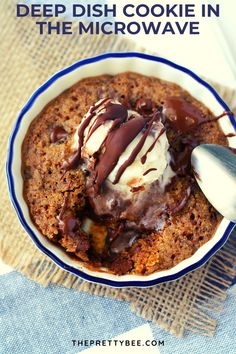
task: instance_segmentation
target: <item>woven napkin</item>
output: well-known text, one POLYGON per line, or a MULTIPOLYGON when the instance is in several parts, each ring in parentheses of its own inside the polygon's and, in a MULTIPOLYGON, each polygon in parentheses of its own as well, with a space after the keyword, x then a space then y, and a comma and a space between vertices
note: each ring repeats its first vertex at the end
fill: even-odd
MULTIPOLYGON (((231 236, 224 248, 215 255, 206 265, 174 282, 159 285, 146 289, 136 288, 120 289, 89 283, 59 268, 36 248, 29 237, 21 228, 9 200, 7 189, 5 173, 5 162, 8 137, 18 112, 33 91, 55 72, 83 57, 87 57, 110 51, 124 51, 137 50, 132 43, 116 36, 79 36, 75 34, 71 36, 44 35, 40 36, 33 20, 29 18, 15 19, 15 1, 11 0, 0 1, 0 76, 0 184, 1 192, 0 215, 1 226, 0 231, 0 256, 5 262, 35 281, 45 286, 56 284, 101 296, 107 296, 116 299, 128 301, 132 311, 146 319, 152 321, 177 336, 182 336, 185 330, 189 330, 209 336, 213 335, 217 324, 213 313, 221 310, 223 302, 226 297, 226 291, 236 274, 236 233, 231 236)), ((233 110, 236 105, 236 92, 215 84, 216 89, 233 110)))

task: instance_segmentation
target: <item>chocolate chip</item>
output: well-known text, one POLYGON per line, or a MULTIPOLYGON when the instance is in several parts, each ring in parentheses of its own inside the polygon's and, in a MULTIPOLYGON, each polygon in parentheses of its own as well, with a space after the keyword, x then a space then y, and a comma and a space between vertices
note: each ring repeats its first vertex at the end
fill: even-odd
POLYGON ((136 110, 141 114, 148 114, 152 113, 152 111, 154 107, 154 103, 149 99, 142 98, 140 99, 136 102, 136 110))
POLYGON ((55 126, 52 130, 50 134, 50 141, 53 143, 55 143, 66 139, 68 135, 66 131, 63 127, 59 126, 55 126))
POLYGON ((134 244, 137 239, 139 235, 139 234, 137 231, 133 230, 123 230, 111 243, 109 248, 111 253, 116 254, 120 253, 130 248, 134 244))
POLYGON ((23 175, 24 180, 28 180, 32 178, 32 176, 31 167, 29 166, 27 166, 24 168, 23 175))

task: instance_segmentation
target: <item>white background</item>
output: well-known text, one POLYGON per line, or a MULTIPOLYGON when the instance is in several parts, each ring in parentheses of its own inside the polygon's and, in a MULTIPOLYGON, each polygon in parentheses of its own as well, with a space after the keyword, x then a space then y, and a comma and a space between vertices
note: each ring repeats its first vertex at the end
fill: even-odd
MULTIPOLYGON (((236 88, 236 0, 181 0, 163 0, 159 1, 151 0, 146 1, 140 0, 129 0, 131 1, 120 0, 118 4, 124 4, 129 3, 136 4, 145 3, 149 5, 157 3, 162 4, 174 4, 179 3, 184 4, 186 3, 195 4, 197 10, 201 3, 220 4, 220 17, 204 18, 199 17, 186 19, 176 18, 169 19, 161 17, 156 19, 152 17, 145 18, 145 21, 169 21, 173 22, 177 20, 182 21, 200 21, 200 35, 166 35, 162 36, 158 35, 141 35, 130 36, 130 39, 149 50, 178 63, 186 66, 194 71, 198 74, 230 87, 236 88)), ((129 21, 134 20, 134 18, 127 20, 121 13, 122 21, 129 21)), ((137 17, 134 21, 144 21, 137 17)), ((108 0, 112 4, 115 0, 108 0)))

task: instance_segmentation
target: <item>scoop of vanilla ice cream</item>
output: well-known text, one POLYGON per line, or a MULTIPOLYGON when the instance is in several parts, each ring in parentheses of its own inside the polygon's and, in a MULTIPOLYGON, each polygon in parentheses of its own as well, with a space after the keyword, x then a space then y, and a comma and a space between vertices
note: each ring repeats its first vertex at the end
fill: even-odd
MULTIPOLYGON (((119 189, 129 189, 147 185, 150 184, 156 180, 158 180, 163 188, 169 183, 174 174, 170 167, 170 155, 168 151, 169 145, 165 131, 158 139, 161 132, 164 127, 160 121, 154 123, 150 134, 148 135, 142 148, 131 165, 126 168, 120 179, 118 184, 113 186, 119 189), (146 161, 143 165, 141 161, 142 156, 148 151, 157 138, 158 138, 153 148, 146 156, 146 161)), ((128 146, 122 155, 121 155, 117 164, 108 177, 108 181, 112 184, 120 167, 128 158, 133 150, 140 140, 143 133, 140 133, 128 146)))
MULTIPOLYGON (((97 118, 98 114, 101 114, 105 112, 105 107, 99 105, 102 100, 99 100, 94 106, 98 105, 99 107, 95 110, 94 111, 95 114, 93 118, 90 122, 84 132, 84 144, 82 148, 81 155, 82 158, 88 158, 92 156, 93 154, 99 150, 111 127, 113 122, 111 121, 107 121, 102 125, 96 129, 90 138, 88 140, 88 133, 91 127, 95 122, 97 118)), ((80 125, 79 125, 76 130, 73 141, 73 150, 76 150, 78 147, 78 132, 80 125)), ((89 110, 87 113, 83 118, 80 124, 81 124, 90 116, 92 107, 91 106, 89 110)), ((111 101, 117 104, 121 104, 117 101, 113 101, 114 100, 111 101)))
MULTIPOLYGON (((146 139, 144 144, 132 164, 127 167, 121 176, 119 181, 117 184, 113 184, 117 173, 119 169, 128 158, 140 140, 144 132, 139 133, 127 147, 120 157, 116 165, 108 176, 106 181, 110 187, 118 191, 123 194, 130 194, 135 188, 144 187, 158 180, 161 187, 164 189, 174 175, 174 173, 170 166, 170 161, 169 144, 166 133, 164 130, 164 126, 161 121, 154 121, 151 129, 146 139), (145 163, 142 163, 141 159, 146 153, 146 159, 145 163), (149 149, 154 143, 154 147, 147 153, 149 149)), ((89 138, 88 134, 90 129, 96 121, 98 115, 105 112, 105 108, 102 104, 97 110, 93 111, 95 114, 87 127, 84 131, 84 140, 81 152, 81 158, 88 162, 101 147, 109 132, 113 123, 113 120, 108 120, 97 128, 89 138)), ((78 146, 78 128, 74 137, 74 142, 73 147, 75 150, 78 146)), ((132 110, 128 110, 128 119, 132 116, 140 116, 137 112, 132 110)), ((83 119, 81 123, 90 116, 90 109, 83 119)), ((111 100, 112 103, 121 104, 117 101, 111 100)), ((100 101, 94 105, 99 105, 100 101)))

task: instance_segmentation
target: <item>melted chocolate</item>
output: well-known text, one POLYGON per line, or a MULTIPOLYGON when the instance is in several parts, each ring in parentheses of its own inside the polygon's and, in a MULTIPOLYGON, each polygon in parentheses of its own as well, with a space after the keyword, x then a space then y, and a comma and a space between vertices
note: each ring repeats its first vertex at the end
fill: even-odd
MULTIPOLYGON (((142 116, 133 116, 128 119, 128 115, 127 108, 121 104, 117 104, 108 99, 104 99, 98 104, 91 107, 88 115, 81 124, 78 130, 78 149, 64 162, 62 166, 66 171, 77 167, 81 158, 81 150, 84 143, 84 134, 85 130, 89 125, 92 119, 96 116, 95 120, 88 132, 87 141, 97 129, 107 121, 114 121, 101 147, 102 153, 99 154, 94 165, 94 172, 92 175, 94 196, 98 193, 103 183, 116 165, 121 155, 140 132, 145 128, 144 133, 128 158, 119 169, 114 180, 114 184, 118 183, 122 175, 127 167, 132 164, 138 154, 141 150, 152 127, 154 121, 160 118, 160 112, 154 112, 151 119, 147 119, 142 116), (101 108, 100 113, 98 110, 100 106, 101 108)), ((138 105, 147 111, 153 108, 153 104, 150 100, 140 101, 138 105)), ((163 129, 157 138, 147 151, 142 161, 146 160, 146 156, 154 147, 161 134, 165 131, 163 129)))
POLYGON ((64 199, 60 213, 58 216, 59 223, 59 227, 63 233, 67 235, 74 236, 75 233, 80 225, 78 218, 76 218, 68 208, 68 195, 66 195, 64 199))
MULTIPOLYGON (((160 112, 155 112, 153 115, 152 119, 148 122, 148 125, 145 131, 140 139, 138 143, 133 150, 129 157, 121 166, 117 172, 115 179, 113 183, 113 184, 117 184, 119 181, 126 168, 133 163, 136 157, 141 150, 149 134, 152 127, 153 122, 158 119, 160 119, 160 112)), ((145 122, 144 118, 142 118, 144 120, 144 124, 145 122)), ((122 139, 123 137, 121 136, 120 138, 122 139)), ((129 141, 131 142, 133 139, 129 141)), ((137 132, 136 136, 138 134, 137 132)), ((155 141, 154 144, 155 146, 155 141)), ((148 149, 148 151, 147 154, 149 151, 148 149)))
POLYGON ((88 251, 90 247, 89 236, 89 235, 84 232, 81 228, 81 222, 79 218, 68 208, 68 200, 69 194, 67 194, 64 199, 61 210, 58 216, 59 224, 59 228, 62 234, 68 236, 70 236, 76 244, 75 252, 84 252, 88 251))
POLYGON ((78 167, 80 159, 80 151, 77 151, 71 155, 68 159, 63 162, 62 167, 63 170, 68 171, 72 169, 74 169, 78 167))
POLYGON ((64 199, 60 213, 58 216, 59 223, 59 227, 63 234, 69 235, 73 237, 78 229, 80 225, 79 219, 75 217, 68 208, 68 194, 67 194, 64 199))
POLYGON ((151 230, 159 230, 163 228, 164 224, 165 214, 167 211, 166 207, 167 203, 166 196, 160 188, 158 182, 156 181, 147 189, 142 188, 132 189, 133 197, 128 199, 123 199, 121 195, 115 190, 111 188, 106 183, 102 188, 102 193, 95 195, 88 193, 91 208, 98 218, 103 219, 119 221, 120 220, 131 220, 136 224, 136 229, 151 230))
MULTIPOLYGON (((98 161, 95 169, 94 188, 95 194, 98 192, 102 184, 116 165, 121 155, 134 138, 142 131, 146 124, 146 121, 143 117, 139 116, 131 119, 126 122, 120 126, 120 128, 109 132, 104 144, 105 148, 105 152, 100 157, 98 161)), ((114 184, 118 182, 121 175, 126 167, 129 163, 129 160, 126 166, 122 165, 122 169, 123 170, 119 169, 114 184)), ((130 160, 132 160, 133 154, 130 160)))
POLYGON ((151 168, 149 169, 143 173, 143 177, 144 176, 148 174, 153 171, 154 171, 158 170, 155 168, 151 168))
POLYGON ((88 131, 87 142, 91 136, 96 130, 97 129, 107 121, 110 120, 118 120, 119 124, 123 123, 127 118, 128 117, 128 113, 126 107, 120 104, 116 104, 108 101, 108 102, 105 106, 105 112, 101 113, 98 113, 97 119, 96 119, 94 123, 88 131))
POLYGON ((229 138, 234 137, 236 136, 236 133, 229 133, 225 135, 225 136, 229 138))
POLYGON ((204 121, 204 117, 201 111, 196 107, 192 104, 186 101, 183 97, 179 96, 180 97, 170 97, 165 100, 163 107, 163 114, 166 120, 166 122, 174 131, 183 133, 187 133, 192 131, 196 129, 199 124, 204 121))
MULTIPOLYGON (((109 225, 105 252, 103 256, 104 260, 111 261, 133 246, 142 233, 162 230, 168 217, 177 213, 185 207, 191 195, 191 186, 187 186, 181 191, 182 196, 170 194, 170 199, 168 199, 168 190, 163 192, 156 180, 148 189, 133 188, 132 192, 139 192, 133 194, 132 200, 123 200, 119 194, 107 185, 103 183, 116 165, 121 155, 132 141, 141 133, 141 137, 128 158, 119 169, 115 178, 114 184, 118 183, 126 168, 131 165, 144 145, 147 137, 151 132, 154 122, 163 119, 166 126, 162 129, 156 139, 141 158, 141 163, 145 163, 148 155, 154 148, 161 135, 166 131, 166 127, 174 131, 174 137, 170 141, 171 167, 179 175, 185 176, 190 173, 190 159, 192 150, 200 143, 194 133, 197 127, 201 124, 217 120, 230 112, 224 112, 221 116, 206 119, 200 110, 182 97, 170 97, 164 101, 163 112, 157 110, 151 100, 141 99, 136 102, 136 109, 142 116, 135 115, 128 118, 127 107, 114 103, 109 99, 105 99, 90 109, 89 113, 80 126, 78 132, 78 149, 65 163, 65 169, 76 168, 81 158, 81 150, 86 141, 84 141, 84 134, 92 119, 96 116, 88 131, 87 140, 91 137, 94 132, 108 120, 113 122, 107 136, 103 142, 98 154, 94 155, 95 163, 91 168, 87 192, 91 211, 98 220, 111 220, 117 227, 111 230, 109 225), (128 225, 128 220, 132 221, 135 226, 128 225)), ((74 237, 80 230, 81 223, 66 207, 67 202, 65 198, 59 218, 60 227, 63 232, 74 237)), ((156 168, 149 168, 144 175, 156 170, 156 168)))
POLYGON ((137 231, 131 229, 129 230, 125 230, 118 235, 110 245, 109 249, 111 253, 116 254, 121 253, 126 250, 132 247, 139 235, 137 232, 137 231))
POLYGON ((116 229, 110 229, 108 230, 108 234, 106 240, 106 246, 105 257, 111 258, 111 259, 115 256, 113 255, 119 254, 132 247, 136 240, 140 237, 140 233, 137 229, 136 225, 130 225, 133 223, 128 224, 128 223, 123 222, 118 225, 116 229))
POLYGON ((163 127, 157 137, 154 141, 152 145, 149 148, 146 153, 142 156, 141 161, 142 164, 145 164, 147 157, 148 153, 150 153, 152 151, 160 137, 161 137, 166 130, 164 127, 163 127))
POLYGON ((183 97, 179 96, 174 96, 166 99, 164 103, 162 111, 165 119, 166 124, 171 128, 178 133, 185 134, 193 132, 200 125, 211 122, 216 121, 225 116, 234 114, 230 111, 226 111, 216 117, 212 117, 208 119, 206 119, 200 109, 195 106, 189 102, 183 97))
POLYGON ((232 112, 225 111, 217 117, 213 117, 206 119, 200 110, 180 96, 181 97, 170 97, 165 100, 163 107, 163 113, 165 124, 175 131, 177 134, 174 139, 169 150, 171 154, 171 167, 176 173, 180 175, 184 175, 190 171, 190 163, 192 150, 200 143, 195 135, 195 132, 198 126, 207 123, 219 120, 221 118, 227 115, 232 114, 232 112))
POLYGON ((94 195, 94 193, 93 188, 87 188, 87 193, 91 208, 92 209, 94 214, 100 218, 106 217, 114 219, 119 219, 122 212, 124 210, 129 207, 130 203, 129 199, 128 201, 122 199, 117 191, 113 190, 114 189, 109 188, 107 184, 104 184, 102 188, 101 193, 94 195))
POLYGON ((199 143, 196 137, 192 136, 193 137, 185 136, 187 137, 182 137, 180 141, 176 140, 169 150, 171 155, 171 162, 170 164, 172 168, 177 174, 182 175, 184 176, 186 173, 190 171, 191 165, 190 163, 191 159, 191 154, 193 150, 199 143))
POLYGON ((71 213, 69 213, 59 222, 59 226, 63 233, 63 234, 72 236, 73 238, 79 229, 80 227, 80 223, 78 219, 71 213))
POLYGON ((141 98, 136 102, 135 109, 137 111, 141 114, 143 115, 147 114, 151 114, 154 108, 154 103, 149 99, 141 98))
POLYGON ((63 127, 59 126, 55 126, 52 130, 50 134, 50 141, 53 143, 57 143, 55 142, 61 141, 67 138, 68 135, 66 131, 63 127))
POLYGON ((90 108, 88 116, 82 122, 78 130, 78 147, 77 151, 70 156, 67 160, 63 162, 62 167, 64 170, 68 171, 68 170, 77 168, 79 164, 81 156, 81 151, 84 141, 84 132, 85 130, 88 126, 92 119, 96 114, 96 110, 107 101, 109 100, 107 99, 103 99, 98 103, 90 108))
MULTIPOLYGON (((77 168, 81 158, 81 150, 84 143, 84 134, 85 130, 89 125, 92 119, 97 115, 97 117, 95 121, 90 128, 88 134, 87 141, 95 131, 103 124, 108 120, 112 120, 114 121, 112 126, 104 143, 105 145, 109 140, 109 138, 113 131, 123 123, 127 119, 128 115, 127 109, 123 105, 112 103, 110 99, 104 99, 96 105, 91 107, 88 115, 80 125, 78 132, 78 147, 77 151, 72 154, 68 159, 68 160, 63 163, 62 167, 66 170, 77 168), (101 106, 101 112, 97 111, 101 106)), ((98 166, 98 174, 100 170, 98 166)))

